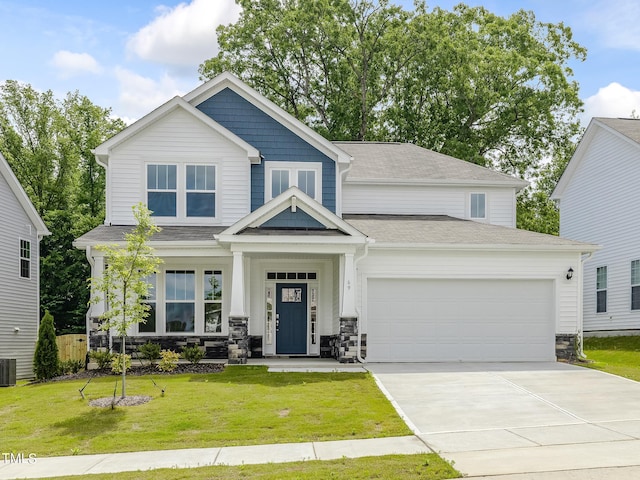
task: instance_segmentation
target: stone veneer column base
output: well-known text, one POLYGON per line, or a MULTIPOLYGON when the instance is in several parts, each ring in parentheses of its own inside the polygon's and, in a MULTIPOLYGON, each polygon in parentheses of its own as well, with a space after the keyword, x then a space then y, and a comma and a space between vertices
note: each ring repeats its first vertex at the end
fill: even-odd
POLYGON ((340 330, 338 338, 338 361, 341 363, 357 363, 358 324, 358 318, 346 317, 340 319, 340 330))
POLYGON ((577 350, 579 347, 579 334, 556 334, 556 356, 557 360, 573 361, 578 360, 579 353, 577 350))
POLYGON ((250 346, 248 332, 248 317, 229 317, 228 321, 229 327, 228 354, 228 364, 246 364, 249 354, 250 346))

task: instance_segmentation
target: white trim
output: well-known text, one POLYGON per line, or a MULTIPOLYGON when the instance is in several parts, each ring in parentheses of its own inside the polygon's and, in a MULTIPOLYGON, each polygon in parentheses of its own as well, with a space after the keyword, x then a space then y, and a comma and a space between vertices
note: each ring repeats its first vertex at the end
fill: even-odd
POLYGON ((511 181, 478 180, 472 179, 467 180, 455 179, 391 179, 369 178, 347 178, 344 183, 349 184, 389 185, 435 186, 450 186, 467 187, 471 185, 480 185, 484 187, 513 187, 519 191, 531 183, 523 180, 515 179, 511 181))
POLYGON ((488 194, 485 192, 470 192, 468 196, 469 203, 468 214, 470 219, 477 221, 489 221, 488 210, 488 194), (481 216, 473 216, 473 196, 483 195, 483 206, 484 216, 480 217, 481 216))

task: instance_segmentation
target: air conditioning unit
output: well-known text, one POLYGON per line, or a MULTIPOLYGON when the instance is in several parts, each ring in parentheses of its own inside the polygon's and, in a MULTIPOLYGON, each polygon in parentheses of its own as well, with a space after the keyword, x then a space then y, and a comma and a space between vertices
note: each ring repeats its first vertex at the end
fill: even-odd
POLYGON ((16 385, 16 359, 0 359, 0 387, 12 386, 16 385))

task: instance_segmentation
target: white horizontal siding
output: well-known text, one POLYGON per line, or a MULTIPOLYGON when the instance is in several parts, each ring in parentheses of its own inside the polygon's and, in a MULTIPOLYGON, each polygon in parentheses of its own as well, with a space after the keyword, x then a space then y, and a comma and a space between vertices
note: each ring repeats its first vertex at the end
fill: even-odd
POLYGON ((587 150, 564 193, 560 205, 561 218, 560 234, 565 237, 597 244, 603 246, 585 265, 583 297, 584 301, 584 331, 603 330, 640 329, 640 311, 630 311, 630 261, 640 257, 640 223, 637 219, 640 205, 640 189, 637 182, 640 177, 640 150, 622 139, 600 128, 595 134, 587 150), (606 313, 596 313, 596 267, 608 266, 608 307, 606 313))
POLYGON ((513 188, 478 188, 443 186, 381 185, 374 185, 347 183, 343 184, 343 214, 373 214, 446 215, 457 218, 470 218, 470 210, 469 201, 471 193, 486 193, 487 206, 487 223, 511 227, 515 227, 515 192, 513 188))
POLYGON ((205 224, 210 223, 231 225, 250 212, 250 164, 245 152, 225 138, 182 110, 175 110, 171 114, 145 129, 115 149, 109 159, 108 198, 109 205, 107 222, 114 224, 133 224, 132 206, 139 202, 145 202, 146 184, 145 164, 154 162, 184 164, 192 162, 210 162, 217 165, 216 213, 218 217, 215 221, 186 219, 157 219, 157 224, 205 224))
POLYGON ((3 273, 0 288, 0 358, 17 359, 17 378, 28 378, 33 376, 32 363, 37 335, 39 313, 38 284, 38 270, 39 260, 38 241, 35 227, 10 189, 4 177, 0 174, 0 246, 0 269, 3 273), (19 239, 31 241, 31 279, 26 279, 19 277, 19 239), (13 331, 17 327, 19 332, 13 331))
POLYGON ((358 265, 358 283, 357 302, 366 319, 366 283, 368 278, 483 279, 511 279, 516 280, 539 279, 553 280, 555 287, 553 301, 556 333, 575 333, 580 329, 579 274, 580 255, 576 253, 514 252, 434 251, 396 251, 370 248, 368 255, 358 265), (571 266, 576 272, 573 280, 566 280, 566 271, 571 266))

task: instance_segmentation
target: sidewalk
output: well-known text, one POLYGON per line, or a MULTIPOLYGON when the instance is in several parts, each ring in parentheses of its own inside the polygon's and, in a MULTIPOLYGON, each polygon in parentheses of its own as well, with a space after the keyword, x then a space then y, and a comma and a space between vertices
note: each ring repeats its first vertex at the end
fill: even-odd
POLYGON ((417 437, 413 436, 335 441, 229 447, 137 452, 41 458, 29 459, 26 453, 23 458, 6 459, 0 456, 0 480, 23 478, 38 478, 67 475, 77 475, 134 471, 143 471, 164 468, 189 468, 218 465, 234 465, 339 459, 344 457, 351 458, 397 454, 431 453, 430 449, 417 437))

